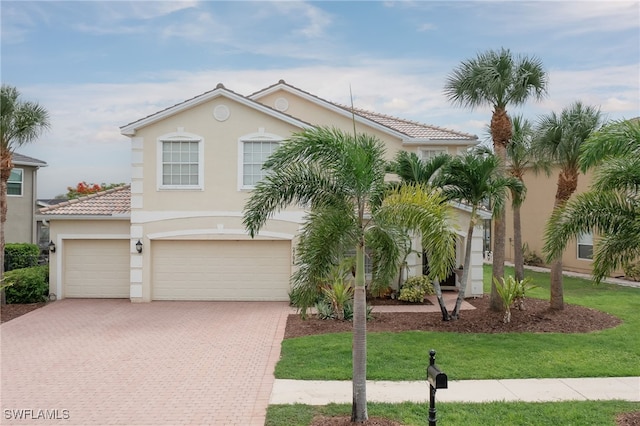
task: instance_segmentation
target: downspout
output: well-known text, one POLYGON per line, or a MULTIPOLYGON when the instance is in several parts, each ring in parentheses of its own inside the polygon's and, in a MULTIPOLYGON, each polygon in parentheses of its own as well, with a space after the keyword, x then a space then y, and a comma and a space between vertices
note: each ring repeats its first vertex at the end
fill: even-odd
POLYGON ((36 214, 37 190, 37 172, 40 167, 36 166, 32 174, 32 200, 31 204, 32 208, 32 244, 38 244, 37 235, 37 225, 36 214))

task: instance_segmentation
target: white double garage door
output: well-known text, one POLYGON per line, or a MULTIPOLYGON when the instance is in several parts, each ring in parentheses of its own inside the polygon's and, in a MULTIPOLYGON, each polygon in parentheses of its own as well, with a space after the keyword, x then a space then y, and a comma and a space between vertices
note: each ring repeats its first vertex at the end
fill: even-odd
MULTIPOLYGON (((217 241, 205 240, 153 240, 150 247, 145 247, 151 257, 151 270, 142 272, 151 276, 151 296, 153 300, 236 300, 243 301, 276 300, 288 300, 289 282, 291 271, 291 242, 286 240, 254 240, 250 241, 222 240, 217 241)), ((71 240, 65 243, 64 276, 64 297, 109 298, 130 298, 130 240, 71 240)))

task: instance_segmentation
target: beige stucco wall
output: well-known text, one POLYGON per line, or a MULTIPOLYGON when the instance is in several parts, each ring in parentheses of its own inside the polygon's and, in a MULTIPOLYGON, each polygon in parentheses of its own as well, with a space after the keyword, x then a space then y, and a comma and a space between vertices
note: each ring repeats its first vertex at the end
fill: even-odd
MULTIPOLYGON (((132 155, 132 200, 130 238, 132 248, 139 239, 145 248, 142 254, 131 252, 131 300, 147 302, 152 299, 153 240, 243 240, 249 238, 242 223, 242 211, 251 191, 241 188, 240 141, 260 135, 270 138, 287 139, 292 133, 301 131, 305 125, 272 116, 232 97, 219 96, 138 129, 131 139, 132 155), (158 141, 175 134, 201 137, 204 142, 202 162, 204 166, 203 188, 187 190, 160 188, 158 174, 158 141), (228 107, 229 117, 223 120, 216 119, 213 112, 220 106, 228 107)), ((325 108, 298 96, 283 92, 261 99, 265 105, 272 107, 275 99, 285 95, 290 105, 286 113, 310 123, 337 127, 347 132, 354 130, 351 118, 325 108)), ((304 213, 301 209, 294 206, 276 214, 265 224, 257 238, 291 240, 294 248, 304 213)), ((392 158, 399 149, 407 149, 400 139, 380 130, 358 124, 357 130, 376 136, 386 143, 388 160, 392 158)), ((454 145, 449 151, 454 155, 458 150, 454 145)), ((409 150, 418 153, 418 147, 411 146, 409 150)))
MULTIPOLYGON (((527 243, 530 250, 535 252, 539 256, 543 258, 542 250, 544 243, 544 232, 546 224, 552 212, 557 188, 557 180, 559 171, 556 167, 549 177, 542 173, 536 174, 532 171, 525 173, 524 180, 527 190, 526 198, 521 208, 521 223, 523 244, 527 243)), ((577 251, 577 243, 575 239, 568 242, 562 259, 564 269, 570 271, 591 273, 592 261, 578 258, 577 251)), ((509 261, 513 261, 513 209, 509 206, 506 212, 507 229, 506 234, 506 249, 505 258, 509 261)), ((593 173, 589 171, 585 174, 579 174, 577 189, 573 196, 589 189, 593 173)), ((617 271, 612 275, 622 275, 622 271, 617 271)), ((596 239, 594 245, 598 244, 596 239)))
POLYGON ((36 224, 34 216, 35 208, 36 181, 35 176, 37 168, 29 166, 16 165, 15 168, 23 169, 23 192, 22 196, 7 195, 7 221, 5 225, 5 241, 8 243, 36 243, 36 224))
MULTIPOLYGON (((65 243, 70 240, 75 240, 90 239, 94 240, 107 239, 129 239, 129 229, 130 227, 128 218, 123 218, 118 220, 99 220, 73 219, 69 220, 59 219, 49 219, 50 227, 50 238, 56 245, 56 252, 49 254, 50 282, 50 292, 60 297, 64 297, 62 289, 63 285, 63 266, 65 243)), ((135 252, 135 247, 130 246, 131 253, 135 252)))

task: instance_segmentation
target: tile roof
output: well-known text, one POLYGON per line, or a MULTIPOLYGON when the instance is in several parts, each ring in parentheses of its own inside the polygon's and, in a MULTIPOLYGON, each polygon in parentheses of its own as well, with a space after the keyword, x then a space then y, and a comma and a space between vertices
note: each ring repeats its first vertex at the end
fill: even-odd
POLYGON ((25 165, 43 167, 47 166, 47 163, 44 161, 15 152, 13 152, 12 157, 12 162, 17 165, 25 165))
MULTIPOLYGON (((383 114, 377 113, 356 108, 353 109, 355 114, 368 119, 386 127, 416 139, 449 140, 463 140, 476 141, 478 138, 474 135, 440 127, 425 124, 414 121, 402 119, 383 114)), ((341 105, 337 105, 350 112, 351 108, 341 105)))
POLYGON ((52 206, 42 208, 38 211, 41 215, 52 216, 74 216, 78 215, 99 216, 121 216, 130 214, 130 200, 131 198, 130 185, 125 185, 119 187, 89 195, 76 199, 69 200, 52 206))
MULTIPOLYGON (((412 139, 451 140, 467 140, 474 143, 478 139, 476 135, 453 130, 395 117, 357 108, 353 108, 356 115, 376 123, 391 130, 398 132, 412 139)), ((279 80, 277 83, 255 92, 247 97, 253 99, 263 93, 268 92, 280 86, 285 86, 295 91, 302 93, 323 103, 329 104, 344 110, 350 114, 352 113, 351 107, 332 102, 287 83, 283 80, 279 80)))

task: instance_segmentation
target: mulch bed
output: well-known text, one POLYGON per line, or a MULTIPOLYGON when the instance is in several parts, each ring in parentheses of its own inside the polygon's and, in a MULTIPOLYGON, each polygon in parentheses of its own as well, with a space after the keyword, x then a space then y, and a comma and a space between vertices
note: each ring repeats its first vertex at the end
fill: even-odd
POLYGON ((1 323, 4 323, 27 313, 42 307, 48 303, 46 302, 40 302, 42 303, 24 304, 12 304, 0 305, 0 311, 1 323))
MULTIPOLYGON (((407 313, 403 312, 385 313, 375 311, 375 301, 372 314, 373 318, 367 324, 367 332, 395 332, 412 330, 457 332, 462 333, 498 333, 519 332, 542 333, 583 333, 612 328, 620 324, 622 320, 606 313, 582 306, 565 304, 565 309, 561 311, 550 311, 548 301, 537 299, 525 299, 525 310, 512 309, 511 323, 503 323, 503 313, 490 311, 489 306, 489 295, 479 298, 466 300, 476 308, 475 310, 462 310, 457 321, 443 322, 440 312, 426 313, 407 313)), ((289 338, 326 333, 347 332, 352 331, 352 323, 348 321, 322 320, 310 315, 306 320, 302 320, 299 315, 289 315, 285 331, 285 338, 289 338)))
MULTIPOLYGON (((310 426, 343 426, 356 425, 356 423, 351 423, 351 416, 337 416, 335 417, 323 416, 314 417, 310 426)), ((357 425, 372 426, 402 426, 402 423, 397 422, 386 418, 372 417, 361 423, 357 423, 357 425)))
POLYGON ((637 412, 623 413, 616 417, 616 426, 640 426, 640 411, 635 411, 637 412))

